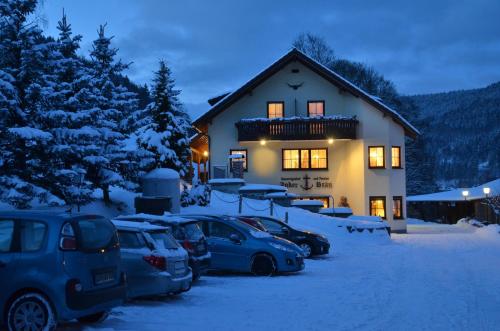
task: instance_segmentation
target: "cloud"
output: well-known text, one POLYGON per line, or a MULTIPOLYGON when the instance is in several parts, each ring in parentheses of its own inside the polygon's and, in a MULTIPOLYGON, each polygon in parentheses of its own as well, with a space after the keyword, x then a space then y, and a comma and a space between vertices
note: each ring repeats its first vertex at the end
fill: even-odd
POLYGON ((165 59, 171 66, 179 87, 183 90, 182 99, 193 113, 200 112, 208 98, 236 88, 275 60, 290 48, 292 40, 300 33, 306 31, 322 35, 335 50, 337 56, 365 62, 393 81, 401 92, 406 94, 432 92, 483 86, 500 79, 498 59, 500 55, 500 21, 497 17, 500 10, 500 1, 492 0, 432 0, 410 1, 392 0, 370 1, 233 1, 225 0, 205 2, 189 0, 181 1, 143 1, 127 0, 106 2, 91 0, 84 2, 54 0, 45 4, 49 26, 59 18, 61 5, 67 9, 76 32, 84 34, 86 48, 95 36, 97 22, 108 22, 110 33, 115 34, 114 44, 121 49, 119 55, 124 61, 135 62, 129 72, 131 78, 141 83, 149 83, 159 59, 165 59))

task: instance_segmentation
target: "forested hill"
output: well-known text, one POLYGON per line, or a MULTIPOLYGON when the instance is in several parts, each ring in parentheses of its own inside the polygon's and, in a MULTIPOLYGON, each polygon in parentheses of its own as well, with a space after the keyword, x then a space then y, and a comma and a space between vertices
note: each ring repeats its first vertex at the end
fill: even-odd
POLYGON ((500 178, 500 81, 484 88, 406 97, 417 105, 420 110, 421 119, 419 129, 423 132, 423 137, 426 141, 425 154, 434 158, 434 174, 436 182, 443 188, 450 186, 469 186, 483 183, 489 180, 500 178))

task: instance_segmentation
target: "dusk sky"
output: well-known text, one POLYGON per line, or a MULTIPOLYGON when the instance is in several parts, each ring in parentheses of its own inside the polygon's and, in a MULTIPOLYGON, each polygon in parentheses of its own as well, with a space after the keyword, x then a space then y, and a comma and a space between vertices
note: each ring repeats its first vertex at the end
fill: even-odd
POLYGON ((50 35, 57 35, 56 26, 64 7, 74 32, 83 35, 82 52, 87 55, 99 24, 108 23, 107 35, 114 35, 114 46, 119 48, 119 59, 134 63, 126 73, 137 83, 149 83, 159 59, 167 60, 182 91, 182 98, 193 118, 208 108, 207 99, 238 87, 285 53, 296 36, 302 32, 310 32, 322 36, 334 48, 336 56, 366 63, 394 82, 402 94, 415 94, 481 87, 500 80, 500 0, 442 1, 438 0, 406 1, 393 0, 373 1, 195 1, 129 0, 45 0, 38 13, 45 21, 44 28, 50 35))

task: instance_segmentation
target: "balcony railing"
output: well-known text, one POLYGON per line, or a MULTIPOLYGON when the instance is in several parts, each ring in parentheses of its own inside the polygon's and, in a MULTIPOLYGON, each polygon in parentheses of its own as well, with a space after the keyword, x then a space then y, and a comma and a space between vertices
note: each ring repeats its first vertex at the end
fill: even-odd
POLYGON ((238 141, 256 141, 264 139, 269 140, 321 140, 333 138, 334 139, 355 139, 358 120, 354 117, 332 116, 326 117, 297 117, 269 119, 242 119, 235 124, 238 130, 238 141))

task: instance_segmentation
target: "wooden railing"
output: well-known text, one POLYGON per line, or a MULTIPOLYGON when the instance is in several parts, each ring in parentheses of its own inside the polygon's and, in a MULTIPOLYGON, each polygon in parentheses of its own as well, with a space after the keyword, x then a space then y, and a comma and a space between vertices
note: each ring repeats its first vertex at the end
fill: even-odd
POLYGON ((245 119, 240 121, 235 124, 238 130, 238 141, 256 141, 264 139, 269 140, 309 140, 338 139, 355 139, 358 120, 354 118, 332 118, 325 117, 321 118, 295 117, 294 118, 274 119, 245 119))

